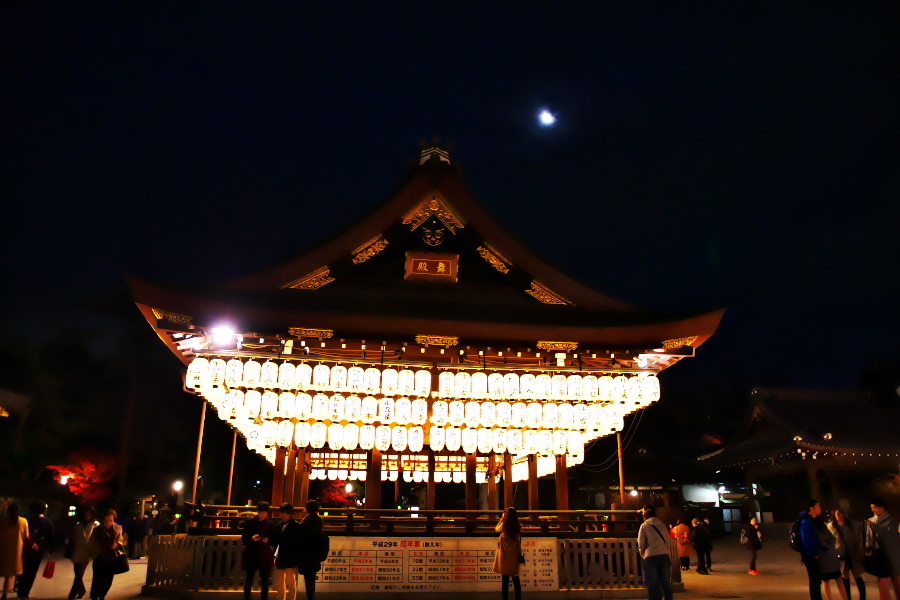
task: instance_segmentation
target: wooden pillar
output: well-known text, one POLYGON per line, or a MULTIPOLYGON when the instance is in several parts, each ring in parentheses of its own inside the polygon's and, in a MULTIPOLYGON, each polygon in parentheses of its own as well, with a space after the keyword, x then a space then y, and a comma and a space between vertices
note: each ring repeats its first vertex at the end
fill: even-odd
POLYGON ((376 509, 381 508, 381 453, 377 448, 373 448, 368 452, 367 475, 365 486, 366 493, 365 502, 365 509, 376 509))
POLYGON ((499 510, 499 501, 497 485, 497 467, 496 454, 493 453, 489 455, 488 461, 488 476, 487 501, 489 510, 499 510))
POLYGON ((617 452, 618 460, 619 480, 620 502, 624 508, 627 504, 626 494, 624 484, 624 476, 623 447, 621 430, 616 432, 617 440, 617 452))
POLYGON ((426 487, 426 510, 435 510, 436 490, 435 478, 436 462, 434 451, 429 448, 428 455, 428 469, 429 475, 426 487))
POLYGON ((507 452, 503 456, 503 484, 504 508, 511 507, 515 507, 515 497, 514 486, 512 476, 512 454, 507 452))
POLYGON ((284 486, 284 495, 283 502, 294 504, 294 495, 296 472, 296 453, 292 445, 286 449, 286 470, 284 486))
POLYGON ((295 475, 293 495, 295 506, 300 507, 304 506, 308 500, 309 477, 310 471, 307 465, 307 450, 304 448, 297 448, 295 455, 295 475))
POLYGON ((234 471, 236 451, 237 439, 238 433, 237 429, 233 429, 233 443, 231 455, 229 475, 227 491, 226 505, 231 505, 232 501, 232 497, 234 477, 234 471))
POLYGON ((565 454, 556 456, 556 510, 569 510, 568 477, 565 454))
POLYGON ((276 507, 282 505, 284 494, 285 467, 286 457, 286 452, 284 448, 278 447, 276 451, 271 501, 272 505, 276 507))
POLYGON ((478 492, 476 480, 476 453, 466 454, 466 459, 465 502, 466 510, 478 510, 478 492))
POLYGON ((539 496, 537 470, 537 456, 534 454, 528 454, 528 510, 533 511, 539 510, 539 496))
POLYGON ((192 504, 197 504, 198 489, 200 465, 206 416, 208 402, 204 399, 202 406, 199 431, 194 473, 192 488, 192 504))

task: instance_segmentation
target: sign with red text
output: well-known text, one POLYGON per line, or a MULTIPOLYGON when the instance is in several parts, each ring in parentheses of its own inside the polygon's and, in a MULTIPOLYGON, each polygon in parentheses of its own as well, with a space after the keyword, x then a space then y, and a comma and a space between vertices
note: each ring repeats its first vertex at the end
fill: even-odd
MULTIPOLYGON (((500 575, 492 570, 498 538, 488 537, 466 538, 432 537, 390 538, 330 536, 330 556, 317 576, 317 590, 341 592, 439 592, 500 591, 500 575)), ((520 574, 523 591, 558 590, 557 559, 557 540, 553 538, 523 538, 522 545, 526 560, 520 574)))

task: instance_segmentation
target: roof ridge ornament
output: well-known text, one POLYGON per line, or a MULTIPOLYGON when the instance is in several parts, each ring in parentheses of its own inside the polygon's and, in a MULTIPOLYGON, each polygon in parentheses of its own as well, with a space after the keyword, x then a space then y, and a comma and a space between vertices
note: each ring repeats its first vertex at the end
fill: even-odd
POLYGON ((477 251, 482 257, 489 264, 495 269, 503 274, 507 274, 512 266, 512 262, 507 259, 495 249, 485 242, 483 245, 478 247, 477 251))
POLYGON ((531 288, 524 291, 541 302, 546 304, 567 305, 574 305, 574 304, 535 280, 531 282, 531 288))
POLYGON ((156 308, 150 308, 157 320, 166 319, 173 323, 176 323, 189 325, 193 322, 193 317, 156 308))
POLYGON ((419 163, 420 166, 424 164, 435 157, 440 161, 446 162, 447 164, 451 164, 449 152, 450 148, 440 143, 440 138, 435 136, 430 143, 424 141, 420 141, 421 151, 419 163))
POLYGON ((355 249, 352 253, 353 257, 352 260, 354 264, 359 264, 366 261, 381 252, 388 244, 388 240, 384 238, 383 234, 379 234, 364 244, 355 249))
POLYGON ((436 217, 455 235, 457 229, 461 229, 465 227, 465 222, 460 215, 450 208, 443 197, 436 191, 426 195, 423 200, 403 216, 402 223, 409 225, 412 232, 433 215, 436 217))
POLYGON ((288 288, 301 289, 317 289, 335 280, 333 277, 330 277, 330 267, 324 266, 304 276, 294 280, 282 286, 282 289, 288 288))

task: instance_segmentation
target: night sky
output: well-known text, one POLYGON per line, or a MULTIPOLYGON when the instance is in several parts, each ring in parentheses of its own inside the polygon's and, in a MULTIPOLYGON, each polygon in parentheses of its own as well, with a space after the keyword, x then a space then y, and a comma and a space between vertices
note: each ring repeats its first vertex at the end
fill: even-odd
POLYGON ((82 306, 121 291, 124 272, 175 282, 232 278, 274 263, 333 233, 388 197, 422 140, 438 136, 450 143, 476 197, 525 242, 569 273, 611 296, 649 308, 729 308, 718 334, 703 346, 681 375, 699 378, 738 368, 748 385, 779 384, 797 387, 851 387, 872 353, 893 351, 900 338, 900 234, 900 9, 896 3, 582 3, 581 7, 547 3, 302 3, 302 8, 244 2, 44 3, 18 2, 5 4, 2 112, 3 284, 0 288, 5 338, 51 338, 67 328, 96 329, 95 350, 111 352, 116 325, 82 306), (559 118, 552 128, 540 128, 536 115, 545 106, 559 118))

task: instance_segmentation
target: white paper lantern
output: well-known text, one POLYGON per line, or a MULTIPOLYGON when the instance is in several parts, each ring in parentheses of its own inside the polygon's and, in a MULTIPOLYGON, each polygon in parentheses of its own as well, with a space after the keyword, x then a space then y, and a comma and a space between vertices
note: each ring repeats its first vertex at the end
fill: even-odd
POLYGON ((432 383, 431 382, 431 373, 426 370, 420 370, 415 373, 415 395, 421 398, 429 396, 431 392, 432 383))
POLYGON ((627 378, 623 376, 619 376, 612 379, 611 399, 615 402, 620 402, 626 399, 627 378))
POLYGON ((534 397, 538 399, 549 399, 552 393, 552 380, 550 375, 546 374, 539 374, 535 379, 535 392, 534 397))
POLYGON ((531 429, 526 429, 523 434, 523 442, 524 451, 528 454, 535 454, 538 450, 537 430, 531 429))
POLYGON ((526 425, 527 413, 526 403, 518 402, 512 405, 511 410, 511 415, 510 424, 516 427, 523 427, 526 425))
POLYGON ((244 392, 240 390, 236 389, 230 391, 228 395, 227 416, 230 420, 234 420, 244 417, 244 392))
POLYGON ((207 384, 209 379, 209 361, 201 356, 192 360, 187 369, 186 382, 186 387, 197 390, 207 384))
POLYGON ((445 446, 448 451, 454 452, 460 449, 462 440, 461 431, 458 427, 449 427, 445 429, 445 446))
POLYGON ((260 378, 262 386, 269 389, 278 387, 278 380, 279 368, 277 364, 271 361, 267 361, 262 365, 260 378))
POLYGON ((330 400, 329 405, 329 419, 333 422, 340 422, 344 420, 345 416, 345 408, 346 400, 343 396, 337 395, 333 395, 330 400))
POLYGON ((506 451, 507 437, 507 433, 505 429, 499 428, 495 428, 492 431, 493 442, 492 443, 494 453, 502 454, 506 451))
POLYGON ((263 419, 272 419, 276 417, 278 413, 278 400, 279 402, 278 394, 272 391, 267 391, 262 395, 261 402, 261 410, 260 414, 263 419))
POLYGON ((329 400, 327 396, 323 394, 318 394, 313 397, 312 406, 312 418, 322 422, 329 417, 329 400))
POLYGON ((408 369, 404 369, 399 372, 398 389, 398 393, 406 395, 412 395, 415 390, 415 375, 413 371, 408 369))
POLYGON ((455 400, 448 403, 448 421, 453 425, 457 427, 461 426, 465 420, 465 408, 462 401, 455 400))
POLYGON ((481 409, 480 422, 483 426, 492 427, 496 424, 496 405, 492 402, 483 402, 480 407, 481 409))
POLYGON ((373 394, 378 394, 381 390, 381 373, 377 368, 372 367, 365 369, 365 388, 368 393, 373 394))
POLYGON ((426 400, 422 399, 416 399, 411 404, 411 421, 412 423, 421 425, 427 423, 428 413, 428 405, 426 400))
POLYGON ((455 396, 455 375, 451 372, 445 371, 440 373, 439 378, 439 396, 445 398, 451 398, 455 396))
POLYGON ((573 414, 573 422, 575 427, 581 429, 586 428, 588 424, 587 413, 587 405, 580 403, 574 405, 573 414))
POLYGON ((641 377, 631 377, 627 379, 625 390, 625 396, 628 401, 634 403, 640 403, 641 399, 642 386, 641 377))
POLYGON ((298 393, 296 396, 295 414, 296 418, 303 420, 312 418, 312 397, 306 393, 298 393))
POLYGON ((603 375, 598 380, 599 389, 598 396, 600 401, 607 402, 613 400, 613 378, 608 375, 603 375))
POLYGON ((336 451, 343 449, 343 434, 344 436, 343 426, 338 423, 333 423, 327 427, 327 441, 330 448, 336 451))
POLYGON ((496 410, 495 421, 498 426, 505 427, 509 425, 511 420, 511 405, 507 402, 499 402, 496 406, 496 410))
POLYGON ((347 397, 344 408, 344 418, 350 422, 356 422, 361 420, 361 400, 358 396, 352 395, 347 397))
POLYGON ((423 449, 424 443, 424 429, 420 426, 414 426, 409 428, 407 436, 407 441, 408 449, 412 452, 419 452, 423 449))
POLYGON ((249 360, 244 363, 243 378, 243 385, 248 388, 255 388, 260 386, 261 368, 261 364, 258 362, 253 360, 249 360))
POLYGON ((543 412, 542 405, 537 402, 532 402, 527 405, 526 423, 529 428, 540 428, 543 424, 543 412))
POLYGON ((330 379, 330 388, 336 391, 341 391, 347 388, 347 383, 348 371, 346 367, 342 365, 336 365, 331 368, 330 379))
POLYGON ((359 444, 360 429, 355 423, 351 423, 343 427, 343 440, 342 444, 344 449, 351 451, 355 450, 359 444))
POLYGON ((236 358, 233 358, 228 361, 226 368, 226 385, 231 388, 240 387, 243 382, 243 369, 244 367, 242 362, 236 358))
POLYGON ((580 375, 572 374, 567 379, 567 397, 571 399, 581 399, 583 396, 583 380, 580 375))
POLYGON ((389 398, 382 398, 379 402, 379 411, 377 420, 381 423, 386 425, 394 422, 394 407, 395 403, 393 399, 389 398))
POLYGON ((324 390, 329 388, 330 380, 330 368, 326 365, 320 364, 313 367, 312 381, 312 385, 315 389, 324 390))
POLYGON ((443 450, 445 445, 445 428, 437 426, 432 426, 429 430, 429 445, 432 450, 436 452, 439 452, 443 450))
POLYGON ((270 420, 263 421, 261 436, 265 446, 274 446, 278 439, 278 423, 270 420))
POLYGON ((652 402, 658 401, 660 397, 660 386, 658 377, 654 375, 649 375, 641 378, 641 394, 643 399, 652 402))
POLYGON ((258 417, 260 413, 262 394, 257 390, 250 390, 245 394, 244 405, 244 417, 252 420, 258 417))
POLYGON ((369 424, 365 424, 360 427, 359 440, 359 445, 362 450, 371 450, 375 446, 376 429, 374 425, 369 424))
POLYGON ((480 453, 485 454, 490 454, 493 450, 493 433, 490 428, 482 427, 477 430, 477 448, 480 453))
POLYGON ((366 423, 372 423, 377 419, 379 406, 378 407, 378 402, 373 396, 367 396, 361 400, 361 420, 366 423))
POLYGON ((480 424, 481 409, 479 401, 470 401, 465 403, 465 418, 464 422, 467 427, 474 427, 480 424))
POLYGON ((452 474, 452 481, 455 483, 465 483, 465 471, 453 471, 452 474))
POLYGON ((580 433, 573 431, 569 431, 567 437, 567 452, 571 454, 583 454, 584 450, 584 443, 582 435, 580 433))
POLYGON ((554 399, 563 400, 567 398, 568 385, 567 384, 567 379, 565 375, 554 375, 551 379, 551 392, 550 397, 554 399))
POLYGON ((375 447, 379 450, 383 452, 389 449, 391 444, 391 428, 387 425, 381 425, 376 427, 375 436, 375 447))
POLYGON ((279 366, 278 379, 278 387, 285 390, 295 389, 295 381, 296 369, 295 365, 288 361, 286 361, 279 366))
POLYGON ((498 373, 493 373, 488 378, 488 393, 489 397, 497 399, 505 397, 504 376, 498 373))
POLYGON ((406 426, 394 426, 391 431, 391 447, 398 452, 402 452, 406 450, 407 446, 407 431, 406 426))
POLYGON ((361 392, 365 391, 365 372, 361 367, 356 366, 348 368, 347 381, 348 381, 347 385, 350 391, 355 392, 361 392))
POLYGON ((542 422, 544 427, 551 428, 555 428, 559 421, 559 411, 558 407, 555 403, 549 402, 543 405, 542 416, 542 422))
POLYGON ((532 374, 522 374, 519 379, 519 397, 527 399, 534 397, 536 384, 536 377, 532 374))
POLYGON ((316 422, 311 426, 310 433, 310 445, 314 448, 321 448, 325 445, 327 438, 327 428, 325 424, 321 422, 316 422))
POLYGON ((486 474, 485 472, 481 471, 476 471, 475 475, 477 484, 485 484, 487 479, 486 474))
POLYGON ((471 396, 471 376, 468 372, 460 371, 455 375, 455 392, 454 396, 458 398, 467 398, 471 396))
POLYGON ((227 367, 226 362, 222 359, 217 358, 210 361, 209 364, 209 383, 213 386, 222 386, 225 382, 226 373, 227 367))
POLYGON ((399 376, 397 370, 390 368, 382 370, 381 377, 381 392, 385 395, 394 395, 398 393, 398 384, 399 376))
POLYGON ((395 405, 394 409, 395 413, 395 422, 402 425, 410 424, 412 420, 412 405, 409 399, 405 397, 401 397, 395 401, 395 405))
POLYGON ((476 398, 485 398, 488 394, 488 376, 482 372, 476 372, 471 375, 471 397, 476 398))
POLYGON ((597 401, 599 394, 598 378, 594 375, 587 375, 582 378, 582 397, 588 401, 597 401))
POLYGON ((448 423, 448 405, 446 401, 438 400, 432 404, 432 411, 431 422, 435 425, 442 427, 448 423))
POLYGON ((277 444, 281 447, 286 447, 290 446, 294 435, 294 424, 289 420, 284 420, 278 423, 277 438, 277 444))
POLYGON ((519 376, 514 373, 508 373, 504 378, 504 397, 508 398, 512 398, 517 396, 519 392, 519 376))
POLYGON ((310 389, 312 380, 312 367, 306 363, 297 364, 295 371, 295 385, 298 389, 303 390, 310 389))
POLYGON ((564 428, 568 428, 572 426, 574 422, 574 409, 572 405, 568 403, 562 403, 558 405, 558 426, 564 428))
POLYGON ((567 431, 560 429, 553 431, 552 450, 554 454, 559 455, 565 454, 567 449, 567 431))

